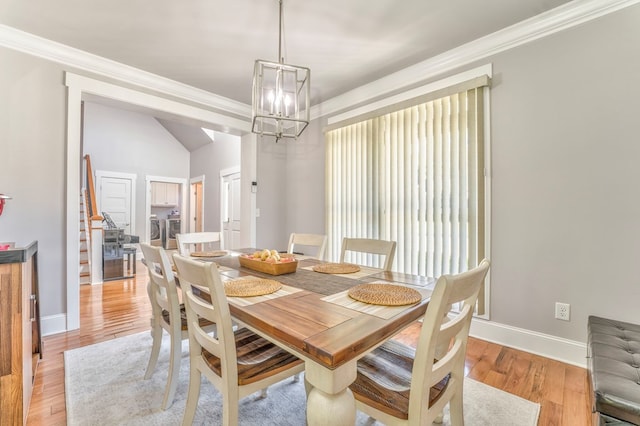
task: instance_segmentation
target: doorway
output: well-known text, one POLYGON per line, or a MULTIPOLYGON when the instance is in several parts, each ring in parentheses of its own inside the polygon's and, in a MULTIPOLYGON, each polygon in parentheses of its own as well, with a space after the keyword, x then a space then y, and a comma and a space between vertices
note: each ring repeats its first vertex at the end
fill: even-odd
MULTIPOLYGON (((179 99, 174 101, 165 97, 148 94, 143 91, 126 87, 122 84, 113 84, 69 72, 64 73, 67 95, 66 196, 66 284, 66 315, 61 315, 58 323, 49 322, 48 329, 59 331, 68 331, 80 328, 80 280, 78 271, 80 242, 78 238, 80 218, 80 210, 78 206, 80 202, 81 174, 81 154, 82 102, 84 98, 105 99, 111 102, 120 102, 153 111, 162 111, 176 116, 208 123, 215 128, 228 129, 243 135, 243 161, 246 161, 248 174, 255 177, 257 166, 257 136, 251 133, 250 121, 236 117, 243 114, 227 115, 191 105, 188 98, 177 93, 158 88, 157 92, 179 99)), ((249 233, 247 239, 252 242, 244 245, 249 246, 255 245, 255 194, 247 195, 250 200, 250 208, 246 212, 247 228, 249 233)), ((145 237, 148 238, 149 229, 147 224, 145 237)), ((217 106, 208 102, 203 102, 204 105, 217 106)), ((129 75, 128 82, 134 85, 129 75)), ((145 216, 150 217, 148 210, 145 216)), ((217 108, 225 112, 225 108, 217 108)))
POLYGON ((189 232, 204 232, 204 186, 205 176, 203 175, 190 180, 191 185, 190 198, 190 213, 189 232))
POLYGON ((220 193, 221 219, 221 227, 223 235, 222 239, 224 248, 231 249, 240 247, 241 213, 240 209, 241 201, 241 176, 239 168, 233 168, 220 171, 220 175, 221 189, 220 193))
POLYGON ((157 221, 161 230, 162 236, 162 246, 172 249, 176 247, 175 238, 175 234, 184 232, 186 227, 182 218, 185 213, 182 209, 186 206, 187 186, 187 179, 179 178, 156 176, 146 176, 146 195, 145 204, 146 232, 144 241, 150 242, 151 232, 151 223, 157 221))

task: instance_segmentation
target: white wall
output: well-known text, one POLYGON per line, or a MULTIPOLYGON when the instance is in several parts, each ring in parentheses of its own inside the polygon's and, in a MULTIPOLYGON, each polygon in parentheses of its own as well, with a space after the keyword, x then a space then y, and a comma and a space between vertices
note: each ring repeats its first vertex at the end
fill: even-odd
MULTIPOLYGON (((84 154, 90 154, 93 171, 106 171, 136 174, 136 216, 135 221, 136 229, 131 231, 133 235, 139 235, 142 241, 146 241, 146 226, 149 219, 145 216, 147 199, 150 194, 146 194, 146 175, 185 179, 189 180, 190 154, 184 146, 179 142, 152 116, 145 114, 111 107, 91 102, 84 102, 84 129, 83 142, 84 154)), ((189 206, 182 206, 185 211, 189 206)))
POLYGON ((204 195, 204 230, 220 232, 220 171, 234 167, 240 167, 241 159, 241 138, 238 136, 220 133, 216 133, 214 142, 206 145, 194 151, 190 155, 191 160, 190 175, 191 178, 203 175, 205 176, 204 195))

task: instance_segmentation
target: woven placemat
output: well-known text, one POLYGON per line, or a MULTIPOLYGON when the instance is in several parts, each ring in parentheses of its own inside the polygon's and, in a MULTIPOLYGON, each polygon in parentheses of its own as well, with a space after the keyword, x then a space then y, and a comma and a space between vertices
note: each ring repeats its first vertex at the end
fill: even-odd
POLYGON ((317 265, 313 266, 313 271, 321 273, 332 274, 345 274, 359 272, 361 268, 357 265, 345 263, 324 263, 317 265))
POLYGON ((250 278, 246 279, 240 279, 228 281, 224 283, 225 293, 228 297, 244 297, 259 296, 273 293, 279 290, 283 286, 280 282, 273 280, 258 278, 250 278))
POLYGON ((195 257, 219 257, 227 255, 227 251, 225 250, 217 250, 213 251, 202 251, 194 252, 190 253, 190 256, 195 257))
POLYGON ((366 284, 361 284, 351 288, 348 292, 349 297, 358 301, 370 304, 390 306, 397 306, 413 304, 421 301, 422 297, 421 293, 414 289, 399 285, 384 283, 370 283, 366 284))

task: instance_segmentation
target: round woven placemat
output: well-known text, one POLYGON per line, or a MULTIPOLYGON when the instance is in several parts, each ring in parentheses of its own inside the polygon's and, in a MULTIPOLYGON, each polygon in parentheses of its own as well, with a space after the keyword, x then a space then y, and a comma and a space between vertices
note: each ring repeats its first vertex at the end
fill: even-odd
POLYGON ((227 251, 225 250, 217 250, 213 251, 202 251, 189 253, 191 257, 219 257, 227 255, 227 251))
POLYGON ((247 279, 240 279, 228 281, 224 283, 225 290, 225 294, 230 297, 247 297, 264 295, 273 293, 279 290, 283 286, 280 282, 272 280, 259 278, 249 278, 247 279))
POLYGON ((354 287, 349 290, 348 295, 352 298, 359 301, 370 304, 390 306, 397 306, 413 304, 422 301, 422 296, 417 290, 398 285, 383 283, 370 283, 366 284, 361 284, 354 287))
POLYGON ((360 267, 357 265, 345 263, 324 263, 317 265, 313 266, 313 271, 321 273, 332 274, 343 274, 354 273, 360 271, 360 267))

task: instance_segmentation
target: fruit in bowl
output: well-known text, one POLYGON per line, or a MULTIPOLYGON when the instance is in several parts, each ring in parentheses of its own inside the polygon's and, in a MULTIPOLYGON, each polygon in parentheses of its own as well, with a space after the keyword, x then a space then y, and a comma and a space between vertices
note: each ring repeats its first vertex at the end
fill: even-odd
POLYGON ((256 251, 252 254, 245 256, 252 259, 269 263, 286 263, 295 261, 295 258, 291 255, 281 254, 276 250, 263 249, 256 251))

